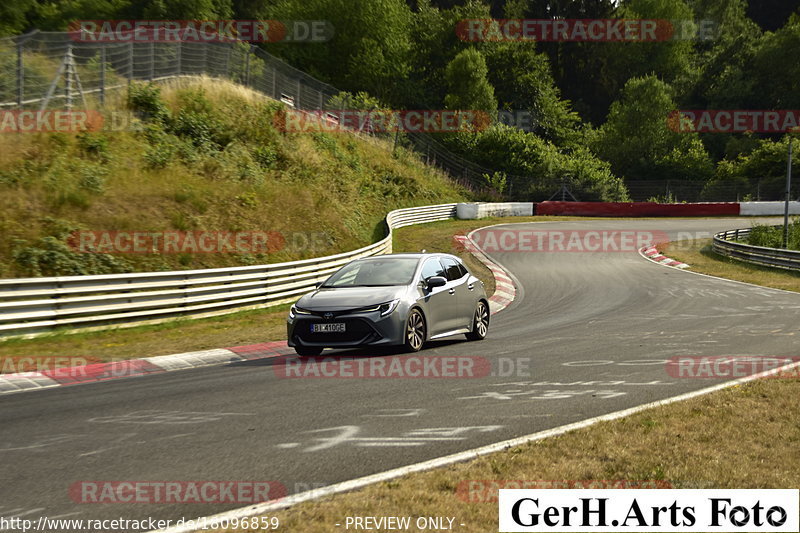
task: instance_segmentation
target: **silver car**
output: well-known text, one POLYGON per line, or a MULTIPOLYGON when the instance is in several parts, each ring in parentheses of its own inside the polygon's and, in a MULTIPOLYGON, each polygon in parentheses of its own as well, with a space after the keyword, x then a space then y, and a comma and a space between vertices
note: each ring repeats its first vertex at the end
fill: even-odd
POLYGON ((342 267, 312 292, 303 296, 291 307, 287 322, 288 343, 301 356, 319 355, 324 348, 402 345, 408 351, 416 352, 421 349, 426 341, 463 333, 470 340, 481 340, 487 335, 490 316, 488 303, 483 282, 471 274, 459 259, 454 255, 417 253, 413 254, 391 254, 355 260, 342 267))

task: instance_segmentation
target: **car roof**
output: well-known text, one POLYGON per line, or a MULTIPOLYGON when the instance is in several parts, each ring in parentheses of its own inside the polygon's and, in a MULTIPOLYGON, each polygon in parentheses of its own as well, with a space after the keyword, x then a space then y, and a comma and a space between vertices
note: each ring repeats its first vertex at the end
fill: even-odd
POLYGON ((365 260, 387 258, 408 258, 419 259, 431 257, 442 257, 440 256, 455 257, 450 254, 444 253, 433 253, 411 252, 405 253, 398 253, 384 254, 378 255, 361 258, 358 260, 365 260))

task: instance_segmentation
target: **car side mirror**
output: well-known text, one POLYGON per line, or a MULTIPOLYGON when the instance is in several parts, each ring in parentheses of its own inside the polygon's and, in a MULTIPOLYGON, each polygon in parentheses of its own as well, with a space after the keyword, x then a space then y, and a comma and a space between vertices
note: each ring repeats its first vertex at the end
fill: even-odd
POLYGON ((319 287, 324 283, 320 281, 320 282, 315 283, 315 289, 321 288, 319 287))
POLYGON ((444 286, 447 282, 446 278, 442 276, 432 276, 426 280, 427 287, 432 288, 444 286))

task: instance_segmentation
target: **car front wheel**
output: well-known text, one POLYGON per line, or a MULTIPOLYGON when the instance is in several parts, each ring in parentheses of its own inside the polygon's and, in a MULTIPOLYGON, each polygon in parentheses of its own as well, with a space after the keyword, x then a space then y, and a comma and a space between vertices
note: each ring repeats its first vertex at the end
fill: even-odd
POLYGON ((416 352, 420 350, 424 344, 426 337, 426 327, 424 318, 421 312, 417 309, 413 309, 408 316, 405 332, 405 337, 404 346, 407 352, 416 352))
POLYGON ((465 334, 468 340, 481 340, 485 338, 488 332, 489 318, 489 311, 487 306, 484 301, 479 301, 476 306, 476 310, 473 321, 473 328, 471 332, 465 334))

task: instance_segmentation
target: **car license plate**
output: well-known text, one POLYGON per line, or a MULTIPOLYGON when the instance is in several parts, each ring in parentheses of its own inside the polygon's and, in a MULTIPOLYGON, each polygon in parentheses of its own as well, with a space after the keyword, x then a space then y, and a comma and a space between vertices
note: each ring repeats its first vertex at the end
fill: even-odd
POLYGON ((322 324, 312 324, 312 332, 317 333, 340 333, 345 332, 345 323, 324 323, 322 324))

